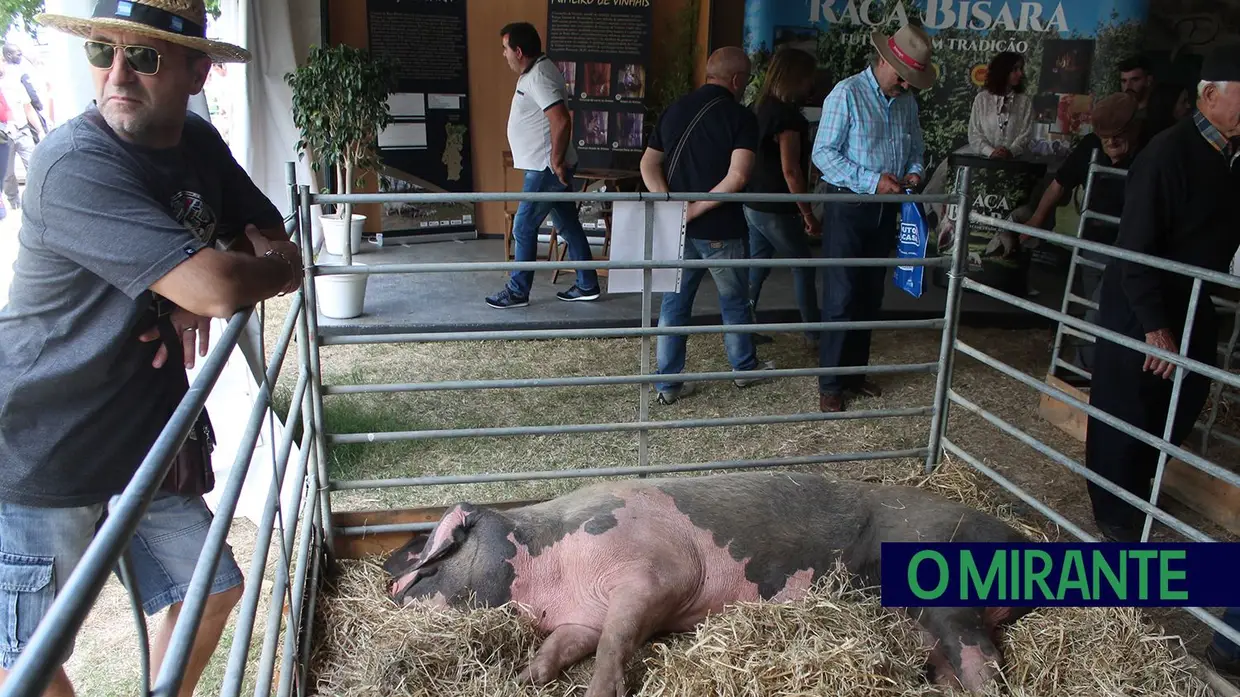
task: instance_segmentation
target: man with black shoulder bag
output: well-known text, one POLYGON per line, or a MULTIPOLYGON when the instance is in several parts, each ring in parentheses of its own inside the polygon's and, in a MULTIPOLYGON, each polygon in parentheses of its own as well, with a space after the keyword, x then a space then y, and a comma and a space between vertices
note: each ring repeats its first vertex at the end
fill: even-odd
MULTIPOLYGON (((710 54, 706 68, 706 84, 672 103, 659 119, 640 164, 645 187, 653 193, 680 192, 742 193, 749 179, 759 141, 759 130, 756 115, 737 101, 749 80, 751 61, 739 47, 723 47, 710 54)), ((741 202, 695 201, 687 205, 683 259, 745 259, 748 227, 741 202)), ((709 268, 718 292, 723 324, 731 325, 751 324, 747 267, 709 268)), ((679 292, 663 294, 659 315, 659 327, 689 325, 696 292, 708 269, 694 268, 683 270, 679 292)), ((749 331, 724 334, 725 353, 734 371, 755 371, 753 376, 734 379, 736 387, 747 387, 769 378, 758 372, 774 369, 773 362, 759 362, 749 331)), ((657 341, 657 373, 672 376, 682 372, 685 364, 687 336, 662 334, 657 341)), ((695 382, 673 382, 671 378, 655 384, 658 403, 671 404, 694 391, 695 382)))

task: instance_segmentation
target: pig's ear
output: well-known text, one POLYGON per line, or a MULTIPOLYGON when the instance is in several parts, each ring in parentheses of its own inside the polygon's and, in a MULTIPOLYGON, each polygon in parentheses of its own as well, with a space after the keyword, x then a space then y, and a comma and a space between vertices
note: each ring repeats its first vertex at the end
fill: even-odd
POLYGON ((427 544, 428 538, 427 533, 416 533, 409 542, 394 552, 384 561, 383 568, 390 576, 397 576, 414 567, 417 563, 419 556, 418 552, 427 544))
POLYGON ((468 531, 472 528, 478 516, 478 511, 471 506, 459 505, 446 513, 433 532, 430 539, 416 561, 413 568, 420 568, 426 566, 449 556, 459 548, 468 535, 468 531))

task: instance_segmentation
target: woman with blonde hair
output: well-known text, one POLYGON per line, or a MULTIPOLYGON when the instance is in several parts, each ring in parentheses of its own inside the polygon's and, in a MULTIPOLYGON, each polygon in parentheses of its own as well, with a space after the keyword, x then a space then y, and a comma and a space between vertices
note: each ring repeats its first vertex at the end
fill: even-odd
POLYGON ((1027 152, 1032 130, 1032 100, 1024 93, 1025 61, 1022 55, 1012 52, 1002 52, 993 57, 988 66, 984 88, 976 97, 972 108, 968 131, 970 150, 982 156, 1007 159, 1017 157, 1027 152))
MULTIPOLYGON (((776 52, 765 74, 764 82, 754 106, 759 126, 759 143, 747 191, 755 193, 805 193, 807 189, 807 165, 810 151, 809 124, 800 109, 812 92, 817 62, 813 55, 799 49, 784 47, 776 52)), ((808 202, 793 203, 745 203, 744 211, 749 227, 750 258, 769 259, 776 253, 789 258, 810 258, 809 237, 820 237, 821 227, 808 202)), ((819 322, 819 314, 814 267, 796 267, 793 271, 797 302, 803 322, 819 322)), ((752 314, 756 317, 756 308, 762 285, 772 270, 768 267, 751 267, 749 277, 749 297, 752 314)), ((819 332, 806 332, 806 340, 815 352, 819 332)), ((770 337, 754 335, 756 343, 769 343, 770 337)))

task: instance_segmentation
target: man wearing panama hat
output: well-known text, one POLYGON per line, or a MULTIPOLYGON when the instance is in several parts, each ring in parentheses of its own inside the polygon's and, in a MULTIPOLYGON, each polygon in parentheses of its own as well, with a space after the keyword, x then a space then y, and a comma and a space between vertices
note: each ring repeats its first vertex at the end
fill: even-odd
MULTIPOLYGON (((889 37, 877 31, 870 36, 876 55, 867 69, 838 83, 825 100, 812 155, 813 162, 823 174, 823 187, 828 193, 897 194, 920 186, 923 172, 924 139, 919 122, 917 102, 909 89, 927 89, 935 82, 931 40, 921 27, 907 25, 889 37)), ((830 203, 823 206, 823 257, 842 258, 886 258, 896 246, 899 203, 830 203)), ((822 290, 823 321, 869 321, 877 319, 889 270, 881 267, 866 268, 824 267, 822 290)), ((869 364, 870 330, 824 331, 819 346, 819 367, 863 366, 869 364)), ((880 388, 860 374, 819 377, 820 411, 835 412, 845 408, 844 392, 875 396, 881 394, 880 388)))
MULTIPOLYGON (((0 622, 9 632, 0 650, 0 681, 4 680, 85 551, 110 501, 125 488, 188 388, 185 369, 193 365, 195 347, 205 356, 210 317, 230 317, 236 310, 298 287, 302 272, 297 248, 285 236, 280 214, 249 179, 211 124, 187 111, 189 97, 202 89, 212 62, 243 62, 250 56, 243 48, 207 39, 203 0, 98 0, 90 18, 40 14, 39 23, 82 37, 95 88, 96 103, 48 134, 32 155, 9 304, 0 310, 0 590, 0 622)), ((208 423, 204 419, 177 459, 177 476, 166 479, 141 520, 129 548, 137 590, 148 614, 170 609, 153 642, 152 671, 159 668, 212 518, 201 495, 211 489, 208 423)), ((241 593, 242 575, 227 548, 219 561, 179 694, 190 696, 241 593)), ((47 695, 74 694, 62 668, 47 676, 47 695)))

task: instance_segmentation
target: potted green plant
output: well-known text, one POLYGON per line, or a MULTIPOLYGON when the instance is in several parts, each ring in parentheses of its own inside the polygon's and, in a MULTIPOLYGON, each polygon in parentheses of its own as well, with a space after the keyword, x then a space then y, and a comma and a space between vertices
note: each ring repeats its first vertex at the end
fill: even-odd
MULTIPOLYGON (((325 164, 338 191, 351 194, 366 172, 378 170, 377 137, 392 120, 387 97, 393 92, 395 67, 391 62, 371 56, 367 50, 341 44, 334 46, 313 46, 305 63, 284 77, 292 90, 293 121, 302 136, 296 145, 300 156, 311 154, 313 170, 318 173, 325 164)), ((325 252, 342 258, 345 265, 353 265, 353 255, 359 252, 365 216, 352 214, 352 204, 343 204, 330 214, 325 210, 321 218, 325 252)), ((367 274, 323 276, 319 279, 321 312, 330 317, 355 317, 361 313, 367 274)))

